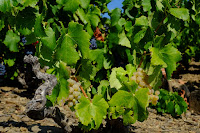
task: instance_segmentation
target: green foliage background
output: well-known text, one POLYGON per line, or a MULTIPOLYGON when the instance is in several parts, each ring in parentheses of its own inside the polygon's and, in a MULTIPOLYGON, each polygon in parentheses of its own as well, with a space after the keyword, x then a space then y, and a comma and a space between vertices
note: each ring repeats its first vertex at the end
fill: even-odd
MULTIPOLYGON (((149 82, 154 89, 158 89, 161 83, 161 68, 165 68, 167 73, 168 80, 177 66, 177 62, 181 60, 181 57, 198 57, 200 38, 200 2, 196 0, 124 0, 123 4, 124 14, 117 8, 111 11, 108 10, 107 5, 111 0, 20 0, 0 0, 0 55, 7 66, 14 68, 19 57, 23 57, 24 46, 20 40, 20 36, 26 36, 27 44, 31 44, 38 40, 40 41, 36 48, 36 56, 38 56, 42 65, 51 67, 49 71, 56 75, 58 80, 58 85, 54 88, 52 96, 48 98, 53 104, 61 104, 63 100, 68 96, 69 90, 67 79, 69 78, 69 73, 65 67, 69 66, 77 70, 76 75, 82 83, 82 85, 90 99, 82 97, 75 107, 77 116, 79 117, 81 123, 91 129, 96 129, 100 126, 102 119, 108 117, 116 118, 122 115, 125 124, 133 123, 137 120, 142 121, 146 119, 148 115, 146 109, 148 102, 147 88, 143 88, 136 92, 137 84, 130 80, 133 73, 139 65, 141 60, 143 60, 141 66, 148 74, 150 78, 149 82), (104 41, 97 41, 99 47, 93 51, 89 49, 90 41, 97 26, 104 32, 104 24, 109 25, 109 32, 104 41), (101 14, 106 12, 110 15, 111 19, 101 18, 101 14)), ((16 76, 16 72, 12 72, 10 77, 16 76)))

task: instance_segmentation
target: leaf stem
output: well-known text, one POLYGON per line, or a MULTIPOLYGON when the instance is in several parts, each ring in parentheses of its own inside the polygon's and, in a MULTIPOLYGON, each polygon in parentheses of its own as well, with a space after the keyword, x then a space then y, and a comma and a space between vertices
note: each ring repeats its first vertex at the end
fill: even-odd
POLYGON ((84 90, 82 86, 80 86, 80 88, 83 94, 87 99, 88 97, 84 90))
POLYGON ((168 16, 167 14, 159 24, 155 31, 153 32, 157 33, 158 29, 159 29, 163 22, 166 18, 168 16))
MULTIPOLYGON (((87 99, 88 97, 82 86, 80 86, 80 88, 83 94, 87 99)), ((76 82, 78 82, 78 79, 75 77, 74 77, 76 82)))
POLYGON ((78 67, 76 72, 75 75, 77 74, 82 64, 81 63, 78 67))

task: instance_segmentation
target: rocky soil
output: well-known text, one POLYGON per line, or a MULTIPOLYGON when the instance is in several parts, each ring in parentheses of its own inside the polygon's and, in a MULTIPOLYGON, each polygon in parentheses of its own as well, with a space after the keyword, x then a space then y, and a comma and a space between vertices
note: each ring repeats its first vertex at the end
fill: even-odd
MULTIPOLYGON (((0 133, 56 133, 62 133, 65 131, 57 125, 52 119, 47 119, 35 121, 27 117, 25 113, 25 107, 27 103, 31 99, 30 94, 26 89, 22 89, 13 87, 0 87, 0 133), (29 94, 29 97, 26 96, 29 94)), ((164 115, 157 114, 156 110, 148 108, 149 112, 149 118, 143 122, 136 122, 135 124, 131 125, 127 128, 130 132, 134 132, 138 133, 145 132, 155 133, 159 132, 166 133, 170 132, 175 133, 200 133, 200 114, 197 113, 191 108, 179 118, 174 118, 170 116, 172 115, 166 114, 162 114, 164 115)), ((181 79, 191 92, 194 91, 199 90, 200 78, 200 62, 192 62, 190 67, 187 71, 183 69, 180 70, 177 79, 181 79)), ((120 130, 116 131, 104 131, 102 132, 117 133, 115 132, 124 133, 120 130)))

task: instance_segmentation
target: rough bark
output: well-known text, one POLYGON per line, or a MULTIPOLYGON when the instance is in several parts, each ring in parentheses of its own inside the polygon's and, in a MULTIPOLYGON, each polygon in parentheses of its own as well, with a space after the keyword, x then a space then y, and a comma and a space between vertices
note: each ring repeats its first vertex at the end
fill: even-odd
POLYGON ((47 99, 46 100, 46 95, 50 95, 52 93, 52 89, 56 86, 57 82, 57 78, 53 75, 45 73, 42 73, 40 70, 40 64, 37 57, 36 56, 28 55, 27 57, 27 54, 24 58, 24 62, 29 63, 32 65, 32 70, 35 74, 38 79, 41 79, 45 81, 42 85, 38 87, 35 93, 35 95, 31 101, 27 103, 26 108, 26 112, 29 118, 36 120, 40 120, 46 118, 51 118, 67 132, 71 132, 72 130, 71 126, 77 126, 78 124, 78 120, 75 115, 76 114, 69 109, 68 109, 67 113, 63 114, 58 107, 46 107, 46 103, 47 99))

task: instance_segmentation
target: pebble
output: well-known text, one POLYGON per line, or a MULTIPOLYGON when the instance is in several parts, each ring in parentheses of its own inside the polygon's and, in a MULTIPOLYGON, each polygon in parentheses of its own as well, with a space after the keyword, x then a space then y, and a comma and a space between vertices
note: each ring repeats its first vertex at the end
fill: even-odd
POLYGON ((21 122, 21 118, 17 115, 13 114, 11 115, 14 120, 14 121, 21 122))
POLYGON ((40 131, 42 130, 38 127, 40 126, 34 126, 30 129, 35 133, 36 133, 40 131))
POLYGON ((0 118, 0 122, 5 122, 9 120, 10 120, 10 116, 1 116, 0 118))

